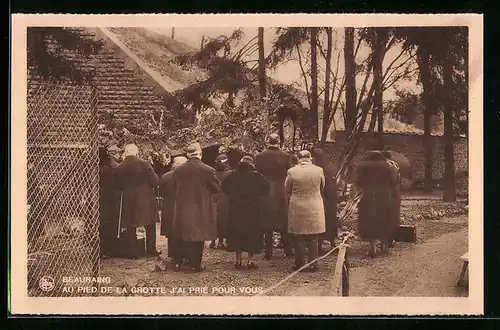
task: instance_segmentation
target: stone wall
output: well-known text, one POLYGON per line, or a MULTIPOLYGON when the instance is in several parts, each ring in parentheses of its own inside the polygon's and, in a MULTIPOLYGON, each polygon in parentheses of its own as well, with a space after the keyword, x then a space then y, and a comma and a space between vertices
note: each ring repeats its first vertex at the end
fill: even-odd
MULTIPOLYGON (((405 155, 410 161, 413 167, 413 181, 418 182, 424 180, 423 147, 423 135, 392 133, 386 133, 384 136, 384 144, 390 149, 405 155)), ((468 143, 467 138, 461 137, 457 137, 454 144, 455 166, 455 170, 457 178, 457 190, 463 193, 467 192, 468 179, 468 143)), ((444 140, 442 136, 432 136, 433 146, 433 179, 438 182, 442 180, 444 172, 444 140)), ((346 139, 346 133, 342 131, 336 133, 336 141, 327 145, 326 149, 330 157, 334 164, 338 164, 339 160, 339 156, 346 139)), ((366 132, 362 137, 359 150, 355 158, 355 162, 359 159, 362 154, 373 141, 373 137, 366 132)))

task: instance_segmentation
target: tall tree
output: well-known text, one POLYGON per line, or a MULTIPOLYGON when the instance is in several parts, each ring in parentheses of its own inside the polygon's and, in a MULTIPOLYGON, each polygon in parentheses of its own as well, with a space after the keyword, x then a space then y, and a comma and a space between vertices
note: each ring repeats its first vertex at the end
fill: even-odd
POLYGON ((354 52, 354 28, 348 26, 345 30, 344 55, 345 71, 345 77, 346 119, 346 133, 349 135, 354 127, 354 123, 356 119, 357 113, 356 98, 357 100, 356 79, 356 64, 354 52))
POLYGON ((311 122, 312 138, 317 141, 318 135, 318 72, 317 56, 318 42, 318 34, 319 28, 315 27, 310 28, 311 37, 310 41, 311 49, 310 47, 311 61, 311 110, 311 114, 310 118, 311 122))
POLYGON ((444 177, 444 188, 443 199, 446 201, 456 201, 455 173, 454 164, 454 128, 453 130, 454 109, 452 97, 453 93, 453 56, 450 50, 450 46, 448 46, 446 54, 443 59, 443 79, 445 96, 448 101, 443 108, 444 112, 444 162, 445 166, 444 177))
POLYGON ((433 188, 433 145, 431 137, 431 120, 432 116, 436 111, 436 102, 434 92, 434 85, 435 83, 431 66, 430 53, 428 47, 424 44, 418 45, 417 55, 420 73, 420 78, 423 89, 423 101, 425 108, 423 119, 424 123, 424 133, 423 137, 424 153, 424 189, 431 192, 433 188))
POLYGON ((259 85, 260 97, 262 98, 266 97, 266 62, 264 48, 264 28, 259 26, 258 31, 258 52, 259 56, 258 60, 259 76, 259 85))
POLYGON ((383 116, 384 112, 383 105, 383 62, 385 57, 387 44, 389 37, 389 28, 373 28, 370 35, 372 37, 369 39, 372 47, 373 64, 374 94, 372 118, 376 116, 377 126, 377 132, 379 148, 383 148, 384 145, 383 134, 384 129, 383 124, 383 116))
POLYGON ((440 28, 428 27, 412 27, 410 28, 401 28, 395 29, 395 33, 398 38, 403 44, 403 48, 408 52, 416 51, 417 62, 419 70, 420 81, 422 86, 422 98, 425 108, 423 121, 424 125, 423 144, 424 148, 424 189, 431 192, 433 188, 433 144, 431 136, 431 118, 437 111, 437 102, 435 94, 435 90, 436 78, 434 72, 435 63, 431 55, 436 52, 436 47, 441 47, 441 41, 436 31, 440 28))
MULTIPOLYGON (((327 138, 330 125, 329 121, 331 110, 330 98, 331 68, 332 53, 333 41, 332 30, 331 26, 326 28, 327 42, 326 58, 325 71, 325 76, 324 99, 324 104, 322 124, 322 132, 320 142, 322 144, 326 143, 327 138)), ((336 91, 332 90, 332 94, 336 91)))

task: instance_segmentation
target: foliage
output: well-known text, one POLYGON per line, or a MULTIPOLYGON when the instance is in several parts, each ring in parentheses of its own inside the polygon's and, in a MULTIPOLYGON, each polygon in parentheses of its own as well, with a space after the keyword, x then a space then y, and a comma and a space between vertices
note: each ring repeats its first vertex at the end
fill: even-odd
POLYGON ((393 101, 388 104, 389 111, 394 118, 404 123, 410 124, 414 123, 418 115, 423 113, 425 111, 421 95, 419 95, 407 90, 396 90, 395 92, 397 99, 393 101))
POLYGON ((287 28, 276 28, 276 38, 273 43, 273 47, 270 54, 267 59, 268 67, 274 68, 281 63, 288 60, 292 59, 297 46, 302 44, 310 40, 310 28, 302 27, 289 27, 287 28))
POLYGON ((232 36, 221 36, 212 39, 204 45, 203 49, 197 52, 192 52, 179 55, 172 59, 174 63, 181 66, 185 70, 202 70, 207 74, 208 78, 204 80, 176 92, 169 97, 165 98, 165 105, 176 113, 179 120, 189 120, 192 124, 196 119, 196 115, 208 109, 217 109, 215 99, 219 99, 225 95, 233 95, 250 84, 252 80, 251 73, 243 59, 249 47, 244 47, 235 53, 234 48, 237 47, 243 36, 243 32, 240 29, 233 32, 232 36))
MULTIPOLYGON (((467 115, 468 107, 468 84, 467 80, 468 50, 468 32, 467 27, 421 27, 415 28, 411 27, 394 29, 394 33, 397 39, 402 42, 404 49, 408 51, 416 50, 417 56, 424 56, 428 54, 430 58, 431 70, 433 74, 432 89, 433 87, 433 99, 436 104, 436 112, 443 114, 445 107, 452 107, 455 114, 456 118, 462 118, 467 115), (453 63, 453 86, 449 89, 453 92, 450 99, 444 85, 443 74, 443 68, 444 62, 451 55, 453 63), (450 105, 449 100, 452 101, 450 105)), ((463 127, 460 129, 458 121, 454 121, 454 127, 457 132, 463 131, 463 127)))
POLYGON ((84 58, 98 51, 103 46, 101 42, 94 40, 83 33, 81 29, 56 27, 31 27, 27 29, 27 61, 29 70, 46 80, 70 80, 74 82, 81 83, 89 80, 92 73, 77 67, 76 63, 79 59, 84 58))

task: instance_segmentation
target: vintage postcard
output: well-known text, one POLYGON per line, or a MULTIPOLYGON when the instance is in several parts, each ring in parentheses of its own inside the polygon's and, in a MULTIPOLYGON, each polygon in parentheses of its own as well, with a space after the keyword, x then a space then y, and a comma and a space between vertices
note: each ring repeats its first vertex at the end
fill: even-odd
POLYGON ((481 15, 306 14, 296 15, 12 15, 11 183, 10 310, 13 314, 260 315, 264 314, 315 315, 479 315, 483 313, 483 178, 482 174, 483 52, 483 20, 481 15))

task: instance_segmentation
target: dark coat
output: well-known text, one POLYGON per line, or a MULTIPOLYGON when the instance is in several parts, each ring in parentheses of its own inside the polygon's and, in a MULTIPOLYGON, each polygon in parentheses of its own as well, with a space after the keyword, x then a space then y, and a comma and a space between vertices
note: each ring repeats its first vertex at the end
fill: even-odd
POLYGON ((264 195, 268 194, 270 188, 267 181, 262 174, 256 171, 246 164, 241 164, 237 171, 232 171, 223 182, 222 189, 227 195, 229 200, 228 227, 227 235, 228 251, 237 251, 237 250, 255 253, 259 251, 260 245, 261 232, 259 226, 260 220, 262 216, 261 200, 264 195))
POLYGON ((105 165, 100 165, 99 180, 99 215, 101 223, 117 223, 118 219, 118 206, 119 200, 117 199, 116 178, 115 168, 112 167, 110 163, 105 165))
POLYGON ((256 163, 256 169, 264 175, 268 182, 270 187, 269 194, 262 199, 264 216, 261 227, 264 231, 273 230, 287 230, 287 220, 288 210, 286 198, 286 194, 284 184, 288 169, 293 165, 291 155, 283 151, 276 147, 269 147, 268 149, 256 155, 255 159, 256 163))
POLYGON ((175 187, 173 179, 173 169, 162 176, 159 181, 159 193, 163 200, 161 212, 161 221, 160 234, 168 237, 169 239, 172 234, 173 230, 173 222, 175 202, 175 187))
POLYGON ((358 233, 363 240, 380 239, 387 240, 392 238, 398 225, 394 220, 395 219, 393 209, 395 199, 391 169, 389 164, 381 154, 374 154, 361 161, 357 169, 355 183, 362 191, 363 194, 359 204, 358 221, 358 233))
POLYGON ((199 158, 191 158, 185 163, 176 168, 173 173, 173 177, 175 188, 175 202, 173 228, 175 238, 183 241, 192 242, 209 241, 217 238, 216 207, 216 197, 220 190, 220 182, 217 177, 213 168, 205 164, 199 158))
POLYGON ((337 198, 338 192, 336 180, 336 172, 333 166, 322 149, 317 148, 312 151, 314 164, 322 168, 324 173, 325 181, 325 186, 323 190, 323 196, 326 225, 326 229, 325 238, 330 239, 334 239, 340 226, 339 220, 337 216, 337 198))
POLYGON ((150 164, 146 161, 134 156, 128 156, 116 167, 117 183, 118 188, 123 194, 121 228, 130 228, 144 226, 159 221, 158 211, 157 207, 155 191, 159 180, 150 164))
MULTIPOLYGON (((216 200, 217 198, 217 233, 218 237, 226 237, 227 233, 228 211, 228 198, 226 194, 222 191, 217 194, 216 200)), ((224 181, 228 176, 232 172, 229 166, 225 164, 215 164, 216 176, 223 185, 224 181)))

